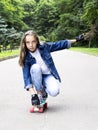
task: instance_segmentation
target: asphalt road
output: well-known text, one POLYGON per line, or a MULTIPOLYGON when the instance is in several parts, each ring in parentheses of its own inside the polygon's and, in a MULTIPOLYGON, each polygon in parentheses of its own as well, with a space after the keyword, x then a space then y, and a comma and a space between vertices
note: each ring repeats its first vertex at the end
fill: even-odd
POLYGON ((0 130, 98 130, 98 57, 91 56, 84 54, 67 50, 66 50, 58 52, 52 54, 56 65, 61 76, 62 80, 61 87, 61 91, 60 95, 54 98, 53 97, 49 97, 48 102, 48 108, 46 112, 42 114, 43 113, 32 113, 34 114, 29 113, 29 109, 31 105, 30 102, 30 94, 24 90, 23 85, 22 73, 21 69, 18 65, 18 58, 8 60, 1 62, 0 63, 0 130))

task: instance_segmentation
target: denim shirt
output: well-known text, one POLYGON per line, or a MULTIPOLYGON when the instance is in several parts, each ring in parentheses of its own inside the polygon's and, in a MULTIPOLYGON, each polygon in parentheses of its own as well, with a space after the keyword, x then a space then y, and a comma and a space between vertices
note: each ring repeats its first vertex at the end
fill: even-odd
MULTIPOLYGON (((62 41, 52 42, 47 42, 42 45, 38 45, 38 48, 42 58, 49 69, 51 73, 57 80, 61 81, 61 80, 56 68, 51 55, 51 52, 57 51, 70 48, 71 46, 71 44, 69 40, 60 40, 62 41)), ((30 69, 32 65, 36 63, 36 59, 31 55, 29 51, 27 51, 26 54, 24 62, 24 65, 22 71, 23 69, 23 77, 25 86, 24 88, 28 90, 28 89, 32 87, 32 82, 30 73, 30 69)))

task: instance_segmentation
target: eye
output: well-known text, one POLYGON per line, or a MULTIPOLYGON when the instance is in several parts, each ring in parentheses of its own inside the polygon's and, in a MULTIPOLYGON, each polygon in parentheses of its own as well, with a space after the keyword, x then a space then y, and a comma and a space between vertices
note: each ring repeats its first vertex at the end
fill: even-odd
POLYGON ((26 44, 29 44, 31 42, 27 41, 26 40, 26 44))
POLYGON ((32 42, 32 43, 36 43, 36 40, 35 40, 33 41, 32 42))

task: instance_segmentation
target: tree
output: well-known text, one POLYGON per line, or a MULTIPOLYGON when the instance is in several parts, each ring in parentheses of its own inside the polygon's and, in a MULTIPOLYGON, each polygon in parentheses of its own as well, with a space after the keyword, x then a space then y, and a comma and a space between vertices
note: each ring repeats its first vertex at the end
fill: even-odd
POLYGON ((34 16, 36 8, 36 4, 37 5, 35 1, 34 0, 30 0, 27 2, 26 0, 23 4, 23 6, 25 13, 25 17, 23 18, 24 24, 25 22, 27 26, 28 24, 28 28, 33 28, 33 27, 35 24, 34 20, 34 16))
POLYGON ((80 33, 83 33, 84 29, 84 25, 82 20, 80 18, 81 14, 82 16, 83 11, 82 6, 83 8, 83 4, 82 2, 83 0, 82 1, 76 0, 62 0, 60 1, 59 1, 56 3, 59 14, 59 18, 57 22, 58 24, 56 31, 57 33, 57 37, 60 39, 71 38, 75 36, 80 33))
POLYGON ((50 32, 52 32, 56 26, 55 23, 57 21, 58 17, 57 8, 55 6, 53 1, 44 0, 40 0, 40 1, 41 2, 37 3, 35 11, 33 14, 33 19, 34 17, 33 24, 34 22, 33 26, 34 30, 40 35, 42 35, 46 37, 48 37, 49 34, 50 36, 50 32))
POLYGON ((18 32, 13 28, 8 28, 8 26, 5 21, 6 20, 2 19, 1 15, 0 17, 0 53, 2 50, 6 50, 7 46, 10 45, 10 49, 12 50, 17 44, 19 47, 20 41, 20 39, 22 35, 22 32, 18 32))
POLYGON ((93 44, 93 46, 98 46, 98 43, 96 42, 98 39, 98 30, 97 32, 98 28, 98 16, 97 18, 98 14, 98 0, 91 0, 93 1, 87 0, 89 1, 85 0, 84 0, 84 4, 83 2, 84 8, 84 13, 82 17, 82 19, 84 19, 88 25, 88 30, 87 34, 86 32, 89 43, 89 48, 91 45, 92 42, 93 44))
MULTIPOLYGON (((87 32, 87 36, 89 42, 89 46, 98 46, 98 20, 98 16, 97 18, 98 12, 98 0, 72 0, 59 0, 61 1, 53 0, 27 0, 29 1, 23 0, 0 0, 0 14, 5 22, 5 30, 7 29, 8 33, 7 31, 8 36, 5 38, 9 37, 7 41, 13 37, 14 37, 13 43, 14 42, 15 42, 16 33, 18 32, 25 31, 29 29, 32 29, 39 34, 42 39, 51 40, 53 41, 68 38, 74 38, 76 35, 87 32), (14 28, 16 32, 14 34, 14 28), (12 30, 12 35, 11 32, 11 28, 12 30), (91 36, 93 33, 93 37, 91 36), (90 38, 88 38, 89 35, 90 38)), ((81 42, 77 45, 82 45, 81 42)), ((87 44, 85 41, 83 45, 87 44)))
POLYGON ((23 30, 25 28, 27 28, 27 25, 22 21, 24 20, 22 20, 25 14, 24 9, 22 5, 22 2, 24 2, 24 0, 0 0, 0 14, 7 23, 9 27, 13 27, 18 30, 22 29, 23 30))
POLYGON ((4 47, 6 45, 4 43, 6 42, 4 42, 6 38, 7 27, 6 29, 7 25, 4 20, 5 19, 2 19, 1 15, 0 18, 0 53, 3 46, 4 47))

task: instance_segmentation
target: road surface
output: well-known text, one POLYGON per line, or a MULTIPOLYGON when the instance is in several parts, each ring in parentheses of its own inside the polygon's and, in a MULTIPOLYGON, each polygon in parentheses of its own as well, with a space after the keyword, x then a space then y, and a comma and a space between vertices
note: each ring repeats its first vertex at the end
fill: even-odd
POLYGON ((49 97, 48 102, 49 106, 47 111, 43 114, 39 113, 35 113, 33 114, 29 113, 29 109, 31 105, 30 102, 30 94, 26 91, 24 90, 23 86, 24 86, 22 77, 22 73, 21 69, 18 65, 18 58, 16 58, 0 62, 0 130, 98 130, 98 57, 96 57, 84 54, 77 52, 73 52, 69 50, 65 50, 63 51, 57 52, 52 54, 56 65, 59 72, 62 80, 61 87, 61 91, 60 95, 54 98, 53 97, 49 97))

